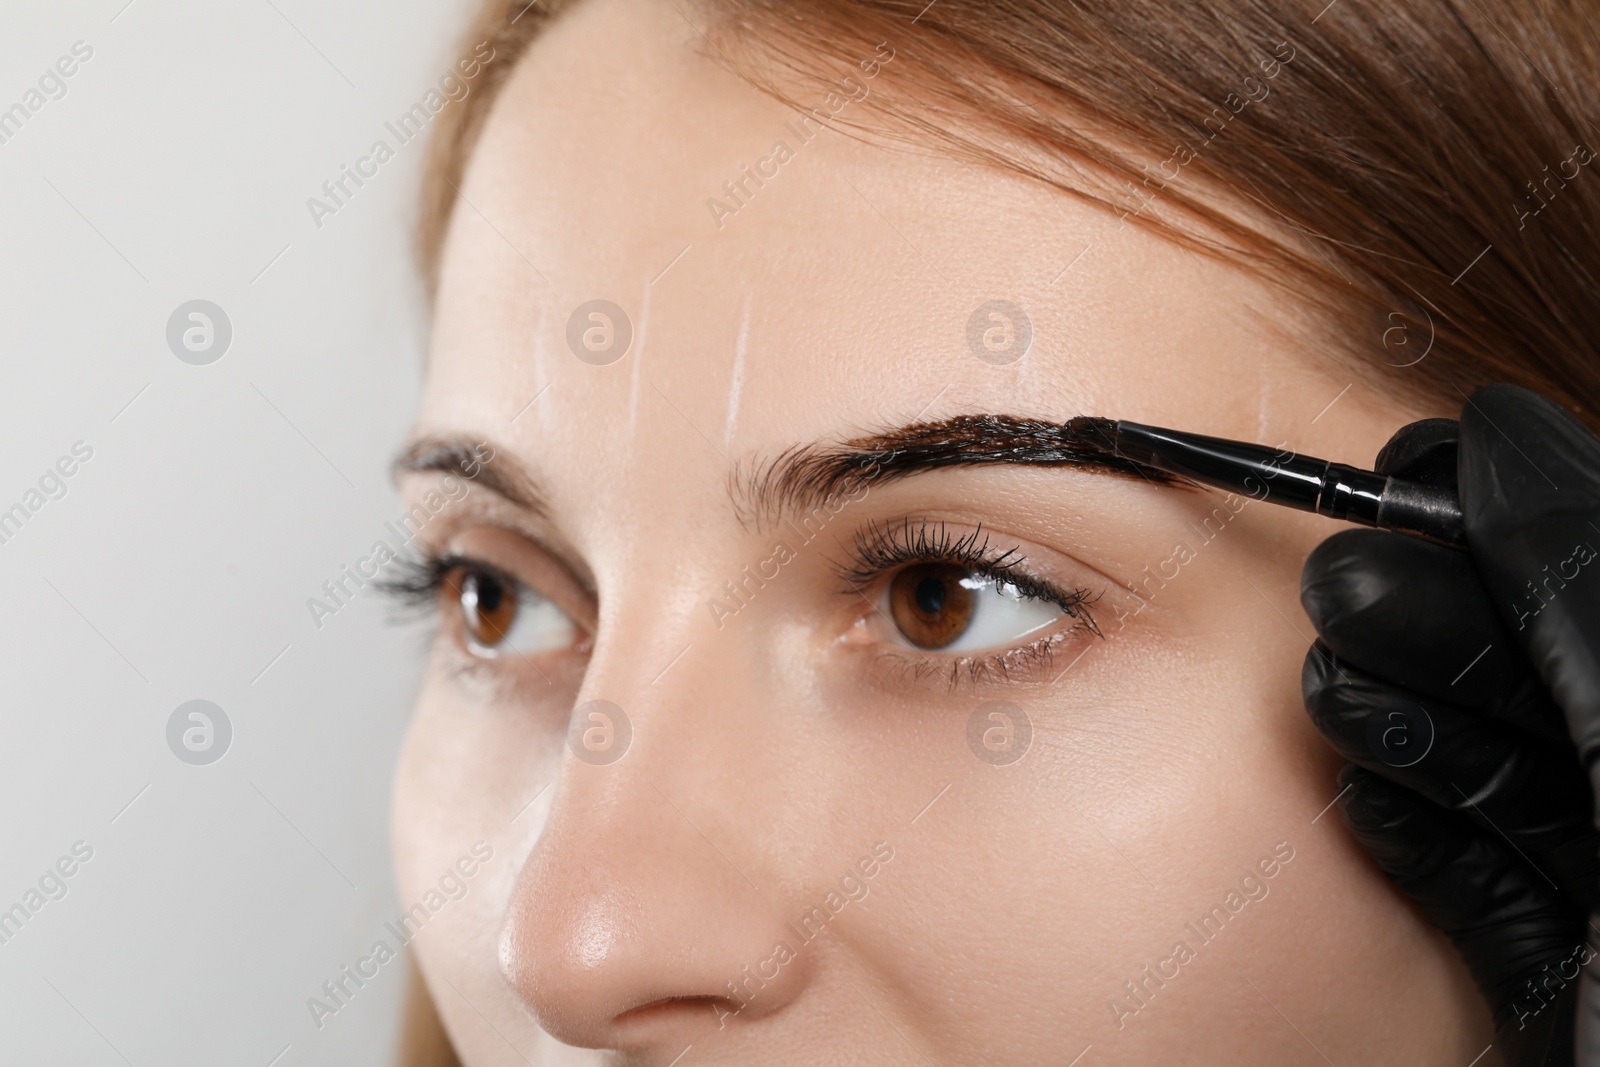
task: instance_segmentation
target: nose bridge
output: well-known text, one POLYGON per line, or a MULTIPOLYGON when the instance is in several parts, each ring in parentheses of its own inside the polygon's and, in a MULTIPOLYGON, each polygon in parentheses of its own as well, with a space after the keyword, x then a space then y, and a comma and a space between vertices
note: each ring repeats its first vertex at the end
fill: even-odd
POLYGON ((688 530, 678 537, 664 532, 661 540, 671 548, 629 560, 629 576, 608 596, 602 593, 602 611, 594 648, 569 723, 567 758, 592 766, 616 767, 618 773, 607 778, 574 778, 574 786, 602 787, 614 795, 643 793, 661 799, 661 790, 683 775, 715 781, 729 768, 714 768, 713 752, 705 751, 701 736, 715 727, 736 732, 748 724, 740 714, 760 687, 759 627, 726 628, 710 608, 714 566, 686 568, 679 557, 704 550, 687 544, 688 530), (667 577, 640 581, 640 573, 667 577))
POLYGON ((543 832, 520 873, 502 942, 503 971, 543 1026, 571 1044, 602 1045, 617 1038, 618 1019, 647 1005, 672 1005, 654 1015, 689 1027, 757 1018, 790 1000, 802 985, 803 964, 774 965, 774 947, 786 939, 779 877, 768 871, 760 849, 762 818, 752 807, 751 779, 762 748, 747 710, 756 704, 758 657, 737 650, 756 639, 716 630, 708 613, 662 608, 660 591, 629 603, 623 596, 602 628, 570 722, 560 777, 543 832), (648 650, 668 650, 653 660, 648 650))
MULTIPOLYGON (((572 714, 564 763, 563 797, 582 798, 588 813, 610 812, 612 833, 646 819, 669 837, 677 837, 676 826, 696 836, 693 826, 720 822, 726 814, 715 802, 750 774, 752 760, 760 761, 763 749, 751 711, 764 689, 759 627, 719 628, 700 597, 684 591, 706 584, 705 576, 681 577, 678 589, 660 588, 634 598, 619 594, 611 618, 605 620, 572 714), (590 767, 607 773, 584 773, 590 767)), ((739 837, 743 816, 724 825, 725 836, 739 837)), ((772 716, 760 716, 769 730, 773 725, 772 716)))

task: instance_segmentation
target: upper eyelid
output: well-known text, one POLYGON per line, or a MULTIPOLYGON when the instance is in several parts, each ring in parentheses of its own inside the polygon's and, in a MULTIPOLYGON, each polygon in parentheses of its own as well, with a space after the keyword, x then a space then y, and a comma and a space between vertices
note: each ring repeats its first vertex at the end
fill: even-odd
POLYGON ((468 552, 453 552, 434 556, 431 562, 435 572, 435 589, 442 588, 445 579, 451 570, 462 568, 478 571, 515 587, 540 602, 556 603, 550 594, 516 574, 509 568, 468 552))
POLYGON ((1081 603, 1081 590, 1070 591, 1026 568, 1027 558, 1019 544, 998 551, 990 548, 995 535, 977 523, 971 529, 954 537, 946 521, 906 517, 897 522, 877 524, 857 533, 850 546, 851 559, 832 563, 847 592, 856 593, 896 567, 919 562, 945 562, 963 565, 991 579, 1017 585, 1028 597, 1051 600, 1068 611, 1068 605, 1081 603), (930 540, 929 533, 935 526, 939 532, 930 540))
POLYGON ((457 528, 436 553, 464 559, 515 583, 543 601, 551 603, 587 632, 592 632, 597 624, 598 595, 584 576, 576 572, 565 557, 552 549, 545 541, 519 525, 481 521, 473 526, 457 528), (510 539, 511 547, 490 551, 501 537, 510 539), (474 545, 469 538, 475 534, 487 540, 474 545))
POLYGON ((504 567, 467 553, 450 553, 439 560, 441 581, 451 570, 459 568, 479 573, 515 587, 519 592, 525 592, 542 601, 549 599, 546 594, 504 567))
MULTIPOLYGON (((991 542, 998 541, 1015 546, 1006 560, 1006 566, 1011 575, 992 575, 1010 581, 1022 576, 1058 593, 1068 592, 1076 588, 1098 589, 1091 602, 1102 600, 1107 596, 1127 597, 1148 607, 1149 597, 1127 577, 1120 577, 1085 559, 1077 552, 1049 546, 1048 536, 1043 543, 1025 535, 1012 533, 1002 528, 990 527, 985 530, 991 542), (1064 582, 1048 577, 1064 570, 1074 576, 1064 582), (1038 554, 1031 554, 1021 546, 1030 544, 1039 548, 1038 554), (1058 558, 1069 561, 1063 565, 1052 561, 1058 558)), ((981 528, 986 520, 984 516, 957 508, 948 518, 909 516, 912 522, 961 528, 981 528)), ((849 584, 848 568, 838 561, 829 560, 842 583, 849 584)), ((872 524, 883 527, 904 525, 904 519, 897 518, 893 521, 872 524)), ((886 572, 880 572, 865 579, 870 582, 886 572)), ((857 543, 853 538, 850 547, 857 543)))
POLYGON ((494 563, 461 553, 435 553, 424 547, 421 558, 399 560, 401 572, 390 578, 381 578, 374 583, 379 593, 400 602, 404 606, 428 612, 438 610, 437 600, 445 586, 448 575, 458 567, 470 567, 509 583, 543 601, 550 599, 545 593, 494 563))
MULTIPOLYGON (((548 560, 591 602, 599 598, 592 574, 582 561, 542 518, 524 512, 493 494, 478 497, 468 494, 449 509, 440 512, 436 525, 424 526, 419 533, 418 540, 424 552, 434 555, 462 554, 471 555, 448 547, 465 533, 476 529, 501 531, 521 539, 536 553, 548 560)), ((478 555, 471 557, 495 567, 512 578, 517 577, 501 564, 494 564, 478 555)))
POLYGON ((998 577, 1009 569, 1020 567, 1027 560, 1018 546, 996 554, 988 551, 991 535, 979 524, 953 539, 948 524, 942 520, 914 519, 908 516, 896 522, 872 524, 855 534, 849 550, 854 562, 835 563, 836 570, 848 580, 852 575, 873 576, 890 567, 917 560, 960 562, 984 567, 998 577), (930 539, 930 534, 936 527, 938 532, 930 539))

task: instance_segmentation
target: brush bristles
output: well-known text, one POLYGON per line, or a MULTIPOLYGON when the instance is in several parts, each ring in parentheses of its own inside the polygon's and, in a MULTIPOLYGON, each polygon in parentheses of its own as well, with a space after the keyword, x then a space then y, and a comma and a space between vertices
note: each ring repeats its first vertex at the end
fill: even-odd
POLYGON ((1063 436, 1074 445, 1109 454, 1116 452, 1116 421, 1104 418, 1091 416, 1079 416, 1068 420, 1062 427, 1063 436))

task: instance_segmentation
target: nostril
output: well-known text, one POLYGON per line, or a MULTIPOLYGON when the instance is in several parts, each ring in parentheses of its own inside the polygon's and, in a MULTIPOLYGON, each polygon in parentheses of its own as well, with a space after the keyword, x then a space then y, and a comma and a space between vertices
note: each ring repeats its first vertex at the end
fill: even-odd
POLYGON ((693 995, 662 998, 628 1010, 618 1015, 613 1022, 620 1032, 637 1038, 647 1031, 663 1027, 679 1028, 685 1021, 692 1022, 702 1020, 707 1024, 725 1025, 726 1020, 738 1014, 740 1005, 725 997, 709 995, 693 995))
MULTIPOLYGON (((704 900, 726 896, 727 886, 718 882, 709 890, 696 880, 706 871, 723 878, 719 867, 678 868, 678 880, 653 876, 654 898, 625 882, 620 872, 633 874, 642 857, 638 847, 628 848, 629 863, 598 864, 591 834, 585 863, 571 859, 564 839, 547 835, 523 869, 497 945, 501 976, 543 1030, 561 1042, 577 1047, 638 1049, 684 1041, 780 1010, 802 983, 800 966, 758 976, 745 961, 762 957, 749 946, 771 942, 776 920, 759 906, 721 910, 722 921, 710 922, 704 900)), ((652 868, 671 871, 673 863, 662 859, 652 868)))

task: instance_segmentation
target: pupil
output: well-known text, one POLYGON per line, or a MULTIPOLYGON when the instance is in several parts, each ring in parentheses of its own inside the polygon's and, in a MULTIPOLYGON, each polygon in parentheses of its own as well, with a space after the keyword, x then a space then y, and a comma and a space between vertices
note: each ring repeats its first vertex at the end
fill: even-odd
POLYGON ((947 598, 947 587, 942 580, 932 577, 926 577, 917 585, 914 596, 919 610, 928 615, 935 615, 943 611, 947 598))
POLYGON ((503 590, 500 583, 491 578, 479 576, 475 581, 478 606, 485 612, 492 613, 499 610, 503 597, 503 590))

